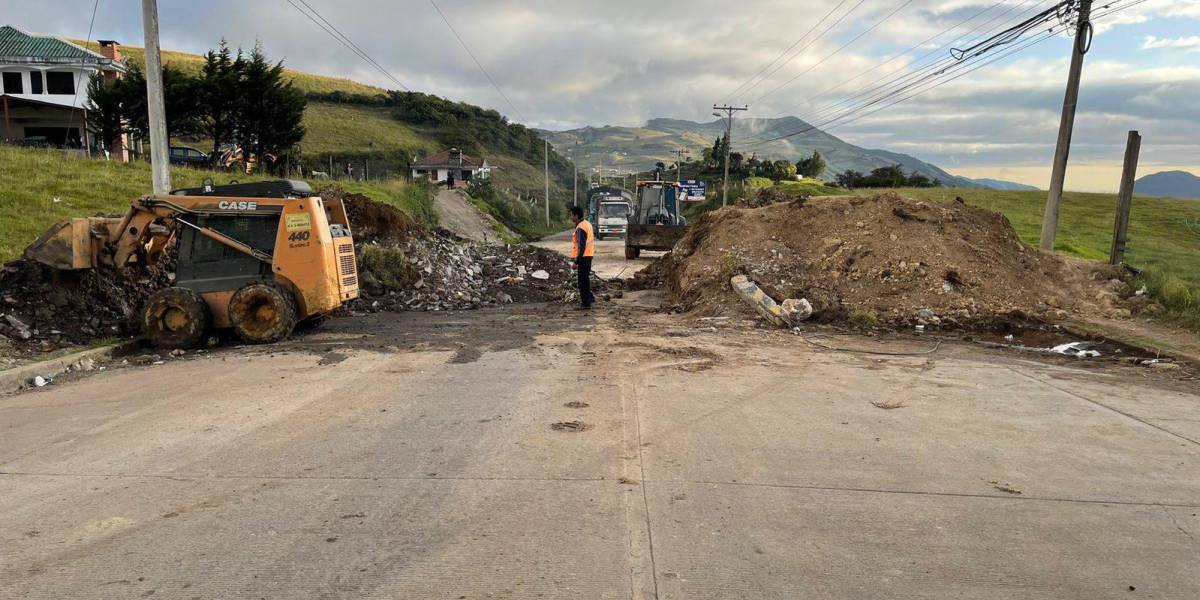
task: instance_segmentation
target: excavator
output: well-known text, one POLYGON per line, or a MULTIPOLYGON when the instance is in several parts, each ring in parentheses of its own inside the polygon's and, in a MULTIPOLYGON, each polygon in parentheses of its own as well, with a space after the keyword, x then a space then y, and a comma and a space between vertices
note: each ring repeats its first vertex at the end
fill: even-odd
POLYGON ((215 329, 231 329, 239 338, 251 343, 272 343, 287 337, 299 323, 317 321, 359 294, 354 245, 347 213, 341 200, 317 197, 305 182, 285 180, 215 185, 207 179, 201 187, 175 190, 168 195, 147 195, 132 200, 125 216, 76 218, 55 225, 26 249, 25 256, 56 269, 74 271, 108 266, 115 275, 133 265, 156 265, 174 246, 178 253, 173 286, 155 291, 143 306, 139 321, 145 336, 154 346, 171 349, 196 347, 215 329))

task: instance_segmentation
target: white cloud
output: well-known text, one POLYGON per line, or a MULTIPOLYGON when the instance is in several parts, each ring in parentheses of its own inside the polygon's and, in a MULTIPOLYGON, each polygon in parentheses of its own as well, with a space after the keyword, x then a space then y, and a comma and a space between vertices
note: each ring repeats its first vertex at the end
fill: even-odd
POLYGON ((1142 50, 1169 48, 1184 49, 1188 52, 1200 52, 1200 36, 1192 36, 1173 38, 1159 38, 1155 36, 1146 36, 1141 47, 1142 50))

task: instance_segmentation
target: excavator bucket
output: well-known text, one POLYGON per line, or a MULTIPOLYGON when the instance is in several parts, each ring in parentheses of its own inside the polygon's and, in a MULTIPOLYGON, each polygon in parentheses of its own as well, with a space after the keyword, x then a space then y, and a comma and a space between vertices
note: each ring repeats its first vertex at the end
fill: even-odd
POLYGON ((56 269, 65 270, 76 270, 93 268, 99 264, 100 256, 107 241, 113 239, 115 230, 120 227, 121 218, 90 217, 86 218, 73 218, 68 221, 58 223, 49 229, 25 249, 24 256, 56 269))

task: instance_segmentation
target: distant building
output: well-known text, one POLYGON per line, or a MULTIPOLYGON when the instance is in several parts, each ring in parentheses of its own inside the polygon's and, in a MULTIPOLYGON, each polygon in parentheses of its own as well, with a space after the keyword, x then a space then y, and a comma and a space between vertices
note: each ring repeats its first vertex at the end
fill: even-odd
MULTIPOLYGON (((107 79, 120 77, 127 71, 117 43, 110 40, 99 40, 100 52, 93 52, 78 45, 55 37, 32 35, 8 25, 0 27, 0 103, 3 113, 2 136, 9 141, 52 145, 57 147, 101 149, 92 130, 86 125, 87 87, 91 74, 101 72, 107 79)), ((126 158, 125 143, 123 138, 110 149, 122 159, 126 158)))
POLYGON ((473 179, 489 179, 492 168, 486 159, 479 159, 466 155, 456 148, 450 149, 415 161, 412 166, 412 176, 414 180, 424 178, 436 183, 444 183, 451 182, 456 187, 466 186, 473 179))

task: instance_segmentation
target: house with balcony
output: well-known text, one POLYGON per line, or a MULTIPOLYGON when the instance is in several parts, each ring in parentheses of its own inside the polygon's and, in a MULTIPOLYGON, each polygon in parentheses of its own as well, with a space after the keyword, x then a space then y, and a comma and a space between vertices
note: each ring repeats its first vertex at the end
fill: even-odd
POLYGON ((0 110, 4 119, 0 126, 0 136, 10 142, 80 149, 111 150, 121 158, 126 158, 125 140, 119 140, 111 149, 103 149, 87 123, 87 85, 92 74, 100 73, 107 78, 121 77, 127 70, 117 42, 106 40, 99 41, 100 52, 95 52, 73 43, 56 37, 31 34, 11 26, 0 26, 0 110))

